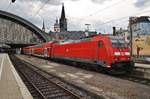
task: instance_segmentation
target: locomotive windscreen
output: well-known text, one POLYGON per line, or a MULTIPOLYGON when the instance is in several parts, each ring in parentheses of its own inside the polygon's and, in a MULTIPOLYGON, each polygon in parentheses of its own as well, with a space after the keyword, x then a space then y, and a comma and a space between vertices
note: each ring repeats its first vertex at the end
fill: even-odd
POLYGON ((128 47, 126 42, 124 41, 126 40, 120 39, 115 39, 111 38, 111 42, 113 47, 115 48, 119 48, 126 47, 124 48, 128 47))

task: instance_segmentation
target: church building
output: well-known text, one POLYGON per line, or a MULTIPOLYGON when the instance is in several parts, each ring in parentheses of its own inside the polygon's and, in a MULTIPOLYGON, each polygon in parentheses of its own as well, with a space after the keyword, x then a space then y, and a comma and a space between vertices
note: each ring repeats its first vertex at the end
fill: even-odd
POLYGON ((59 22, 60 28, 60 32, 67 31, 67 20, 65 14, 64 4, 63 3, 62 8, 61 16, 59 20, 60 24, 59 22))
MULTIPOLYGON (((59 23, 57 18, 56 20, 56 24, 55 22, 54 27, 53 33, 51 30, 49 33, 49 34, 52 39, 64 40, 68 40, 69 39, 74 40, 82 38, 86 36, 87 32, 88 31, 68 31, 67 25, 68 27, 67 23, 67 19, 65 13, 65 8, 63 3, 62 6, 61 16, 59 20, 59 23)), ((91 35, 96 35, 97 34, 94 30, 93 32, 89 31, 88 32, 89 37, 91 35)))

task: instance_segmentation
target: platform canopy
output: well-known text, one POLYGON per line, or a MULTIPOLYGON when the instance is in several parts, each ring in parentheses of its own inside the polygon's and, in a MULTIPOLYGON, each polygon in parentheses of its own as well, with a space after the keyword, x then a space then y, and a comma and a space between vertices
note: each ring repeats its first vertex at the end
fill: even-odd
POLYGON ((11 45, 9 44, 15 45, 13 44, 20 45, 37 44, 44 42, 50 41, 49 40, 49 35, 30 22, 16 15, 3 11, 0 10, 0 43, 7 44, 11 45))

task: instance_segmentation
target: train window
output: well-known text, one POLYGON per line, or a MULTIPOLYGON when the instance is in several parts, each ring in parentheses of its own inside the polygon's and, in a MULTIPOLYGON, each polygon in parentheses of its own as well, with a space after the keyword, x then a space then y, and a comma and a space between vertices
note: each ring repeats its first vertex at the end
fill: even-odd
POLYGON ((111 39, 112 45, 115 49, 116 48, 127 47, 127 43, 122 39, 111 39))
POLYGON ((91 41, 91 38, 84 38, 80 40, 84 42, 91 41))
POLYGON ((104 46, 103 41, 99 41, 98 44, 99 48, 103 48, 103 44, 104 46))
POLYGON ((40 44, 35 46, 37 48, 41 47, 40 48, 44 45, 40 44))

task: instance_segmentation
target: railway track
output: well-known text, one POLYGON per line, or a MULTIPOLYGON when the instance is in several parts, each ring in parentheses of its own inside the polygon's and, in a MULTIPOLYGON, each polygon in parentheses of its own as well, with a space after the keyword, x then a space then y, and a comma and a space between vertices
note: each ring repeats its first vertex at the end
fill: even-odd
MULTIPOLYGON (((98 70, 94 68, 95 69, 89 68, 83 68, 86 66, 82 67, 81 65, 81 69, 85 69, 89 71, 92 71, 104 74, 105 75, 107 75, 118 78, 125 80, 126 80, 138 83, 150 86, 150 79, 142 77, 140 77, 144 74, 139 74, 141 75, 137 74, 139 75, 132 73, 131 73, 123 75, 112 75, 107 73, 107 72, 100 70, 98 70)), ((77 67, 79 66, 75 66, 71 64, 69 64, 69 66, 77 67)), ((134 73, 136 70, 135 68, 134 73)), ((146 71, 145 69, 144 71, 146 71)))
POLYGON ((19 74, 22 79, 26 85, 32 95, 34 99, 103 99, 103 97, 87 93, 87 92, 69 85, 66 83, 61 81, 57 78, 47 73, 46 73, 38 68, 30 65, 32 64, 26 63, 27 62, 21 60, 16 57, 11 55, 10 58, 15 67, 19 74))
MULTIPOLYGON (((104 74, 104 75, 108 75, 114 77, 126 80, 138 83, 150 86, 150 79, 147 79, 143 77, 139 77, 139 75, 131 73, 132 74, 128 73, 130 74, 120 75, 113 75, 109 74, 104 71, 101 70, 101 71, 94 68, 95 69, 89 68, 83 68, 87 66, 82 66, 84 67, 80 66, 81 69, 85 69, 89 71, 92 71, 104 74)), ((67 64, 67 65, 75 67, 80 67, 72 64, 71 64, 67 64)), ((63 64, 65 64, 64 62, 63 64)), ((134 71, 136 71, 135 69, 134 71)), ((142 75, 142 74, 141 73, 141 75, 142 75)))
POLYGON ((128 80, 134 82, 146 85, 150 86, 150 79, 143 78, 141 77, 136 76, 138 75, 129 74, 128 75, 118 76, 120 79, 128 80))
MULTIPOLYGON (((120 75, 112 75, 105 72, 101 70, 102 71, 100 71, 96 69, 88 68, 84 68, 85 66, 78 66, 75 64, 70 63, 72 62, 68 63, 65 63, 61 61, 55 61, 57 62, 68 65, 69 66, 78 67, 79 68, 80 67, 80 69, 84 69, 85 71, 85 69, 89 71, 99 72, 98 73, 100 72, 105 75, 107 75, 118 78, 130 81, 142 84, 150 86, 150 79, 147 79, 143 77, 139 77, 135 74, 130 73, 132 74, 120 75)), ((39 58, 40 58, 42 57, 37 57, 39 58)), ((46 60, 43 58, 42 58, 42 59, 46 60)), ((38 56, 34 56, 36 57, 38 56)))

